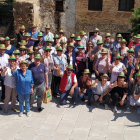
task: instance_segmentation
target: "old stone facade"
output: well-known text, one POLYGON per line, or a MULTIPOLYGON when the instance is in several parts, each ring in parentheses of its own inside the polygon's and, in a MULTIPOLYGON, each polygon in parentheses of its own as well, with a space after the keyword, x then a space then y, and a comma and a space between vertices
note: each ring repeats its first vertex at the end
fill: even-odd
MULTIPOLYGON (((38 24, 38 28, 41 32, 45 30, 45 26, 46 24, 50 24, 52 28, 52 32, 57 33, 59 29, 63 29, 65 33, 65 34, 68 38, 72 33, 78 34, 80 30, 84 30, 87 34, 89 37, 89 33, 93 31, 94 28, 99 28, 103 37, 106 32, 110 32, 114 37, 117 32, 127 32, 131 27, 131 25, 128 18, 131 16, 132 12, 118 11, 118 8, 119 0, 103 0, 102 3, 102 11, 94 11, 88 10, 88 4, 89 0, 63 0, 63 4, 64 11, 60 12, 55 10, 56 6, 56 4, 55 6, 56 1, 62 1, 62 0, 16 0, 13 5, 14 11, 14 26, 16 30, 16 28, 17 24, 24 24, 28 31, 31 27, 32 23, 38 24)), ((135 2, 134 7, 135 7, 139 6, 140 0, 135 0, 135 2)))

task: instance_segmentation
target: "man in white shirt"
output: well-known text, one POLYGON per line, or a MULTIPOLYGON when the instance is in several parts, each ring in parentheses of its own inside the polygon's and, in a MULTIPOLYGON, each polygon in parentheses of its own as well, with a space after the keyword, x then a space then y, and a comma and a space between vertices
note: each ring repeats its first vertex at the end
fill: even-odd
POLYGON ((43 40, 46 41, 49 39, 52 39, 53 41, 54 35, 54 34, 50 32, 50 25, 46 25, 45 29, 45 33, 43 33, 43 40))
POLYGON ((61 105, 65 105, 67 100, 67 98, 70 94, 72 97, 72 101, 74 106, 76 106, 76 100, 79 90, 80 89, 76 86, 78 86, 77 81, 76 75, 73 73, 73 67, 72 65, 68 65, 67 70, 65 71, 63 76, 61 75, 59 76, 62 76, 59 88, 60 92, 60 103, 61 105))
MULTIPOLYGON (((7 67, 9 63, 8 61, 9 57, 9 55, 5 53, 5 49, 6 49, 4 44, 0 44, 0 66, 1 70, 5 67, 7 67)), ((1 76, 0 79, 2 88, 2 92, 1 101, 3 102, 5 98, 5 91, 4 80, 1 76)))

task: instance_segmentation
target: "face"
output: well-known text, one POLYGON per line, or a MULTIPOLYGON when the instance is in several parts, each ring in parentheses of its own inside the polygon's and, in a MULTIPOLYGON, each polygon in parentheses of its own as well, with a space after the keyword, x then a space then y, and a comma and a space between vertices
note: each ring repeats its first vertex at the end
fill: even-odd
POLYGON ((16 62, 16 60, 9 60, 9 62, 10 66, 14 66, 16 62))
POLYGON ((28 41, 29 39, 29 37, 28 36, 24 36, 24 40, 28 41))
POLYGON ((35 58, 35 62, 36 64, 40 64, 41 59, 35 58))
POLYGON ((49 56, 51 51, 52 50, 47 50, 45 51, 47 56, 49 56))
POLYGON ((122 77, 118 77, 118 82, 124 82, 124 79, 126 78, 122 77))
POLYGON ((65 47, 65 43, 59 43, 62 45, 60 45, 63 49, 65 47))
POLYGON ((57 52, 58 56, 61 56, 63 51, 62 50, 58 50, 57 52))
POLYGON ((104 44, 97 44, 98 49, 101 50, 103 45, 104 44))
POLYGON ((43 37, 42 36, 38 36, 38 40, 42 40, 43 37))
POLYGON ((5 49, 0 49, 1 56, 2 55, 4 55, 5 51, 5 49))
POLYGON ((55 40, 54 38, 55 43, 58 43, 59 41, 60 40, 56 38, 55 40))
POLYGON ((71 50, 72 52, 73 48, 74 47, 69 46, 68 49, 69 50, 71 50))
POLYGON ((73 70, 68 68, 67 69, 67 75, 70 76, 73 70))
POLYGON ((94 36, 97 36, 98 34, 98 32, 96 30, 94 33, 94 36))
POLYGON ((17 60, 18 58, 19 60, 19 54, 14 54, 17 60))
POLYGON ((79 52, 82 53, 84 49, 78 48, 79 52))
POLYGON ((76 39, 71 37, 70 39, 71 41, 72 42, 76 39))
POLYGON ((76 42, 79 46, 81 41, 80 40, 76 40, 76 42))
POLYGON ((139 43, 140 39, 139 38, 135 38, 135 42, 138 43, 139 43))
POLYGON ((137 76, 137 81, 140 82, 140 76, 137 76))
POLYGON ((117 37, 117 41, 120 42, 121 42, 122 37, 121 39, 121 37, 117 37))
POLYGON ((23 33, 25 32, 25 29, 23 29, 19 30, 23 33))
POLYGON ((6 45, 10 45, 10 40, 6 40, 5 43, 6 45))
POLYGON ((120 46, 125 46, 127 44, 123 43, 119 43, 122 45, 120 46))
POLYGON ((129 52, 126 54, 130 57, 132 57, 134 53, 130 52, 129 52))
POLYGON ((32 31, 35 32, 37 28, 38 27, 32 27, 32 31))
POLYGON ((110 36, 107 36, 106 39, 108 42, 110 40, 110 36))
POLYGON ((106 83, 107 81, 107 77, 102 76, 104 77, 100 78, 102 79, 102 82, 106 83))
POLYGON ((92 49, 92 45, 88 45, 88 50, 91 50, 92 49))
POLYGON ((84 78, 88 78, 89 74, 87 73, 83 73, 83 76, 84 78))
POLYGON ((50 47, 52 46, 52 42, 46 42, 47 46, 51 46, 50 47))
POLYGON ((118 58, 116 58, 115 61, 117 63, 119 63, 121 60, 118 58))
POLYGON ((62 37, 63 35, 63 33, 59 33, 59 36, 62 37))
POLYGON ((34 53, 30 53, 28 54, 30 58, 34 58, 34 53))
POLYGON ((28 68, 26 64, 22 64, 21 63, 20 68, 22 71, 26 71, 27 67, 28 68))
POLYGON ((106 53, 101 53, 102 58, 104 58, 108 55, 106 53))
POLYGON ((50 31, 50 29, 46 28, 45 29, 46 33, 49 33, 50 31))
POLYGON ((21 55, 25 55, 25 50, 23 49, 20 50, 21 55))

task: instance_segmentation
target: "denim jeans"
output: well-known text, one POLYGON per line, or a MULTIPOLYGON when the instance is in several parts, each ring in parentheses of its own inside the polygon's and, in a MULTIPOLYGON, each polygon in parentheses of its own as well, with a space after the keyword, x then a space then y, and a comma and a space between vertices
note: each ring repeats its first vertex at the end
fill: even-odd
POLYGON ((87 89, 85 95, 88 96, 88 101, 90 101, 93 93, 91 89, 88 90, 87 89))
POLYGON ((20 112, 24 112, 24 109, 23 106, 25 100, 25 108, 26 112, 30 112, 30 94, 18 94, 19 100, 19 108, 20 112))

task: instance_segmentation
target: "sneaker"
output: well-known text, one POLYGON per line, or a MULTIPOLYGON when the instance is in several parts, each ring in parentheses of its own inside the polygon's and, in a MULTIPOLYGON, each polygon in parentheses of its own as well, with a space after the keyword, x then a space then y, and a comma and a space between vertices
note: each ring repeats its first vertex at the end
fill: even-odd
POLYGON ((41 106, 39 109, 38 107, 38 111, 41 112, 42 110, 41 106))
POLYGON ((30 117, 30 112, 28 112, 26 113, 27 117, 30 117))
POLYGON ((107 110, 108 109, 108 105, 106 103, 105 105, 105 109, 107 110))
POLYGON ((75 101, 73 104, 73 105, 75 108, 77 104, 76 103, 75 101))
POLYGON ((13 111, 16 112, 17 112, 17 109, 16 108, 12 108, 13 111))
POLYGON ((87 101, 87 105, 90 106, 91 106, 91 102, 89 101, 87 101))
POLYGON ((23 116, 23 112, 20 112, 19 115, 19 117, 22 117, 23 116))
POLYGON ((140 108, 138 108, 137 113, 140 114, 140 108))
POLYGON ((4 109, 4 113, 8 113, 8 109, 4 109))
POLYGON ((117 113, 117 107, 115 105, 113 111, 115 113, 117 113))

